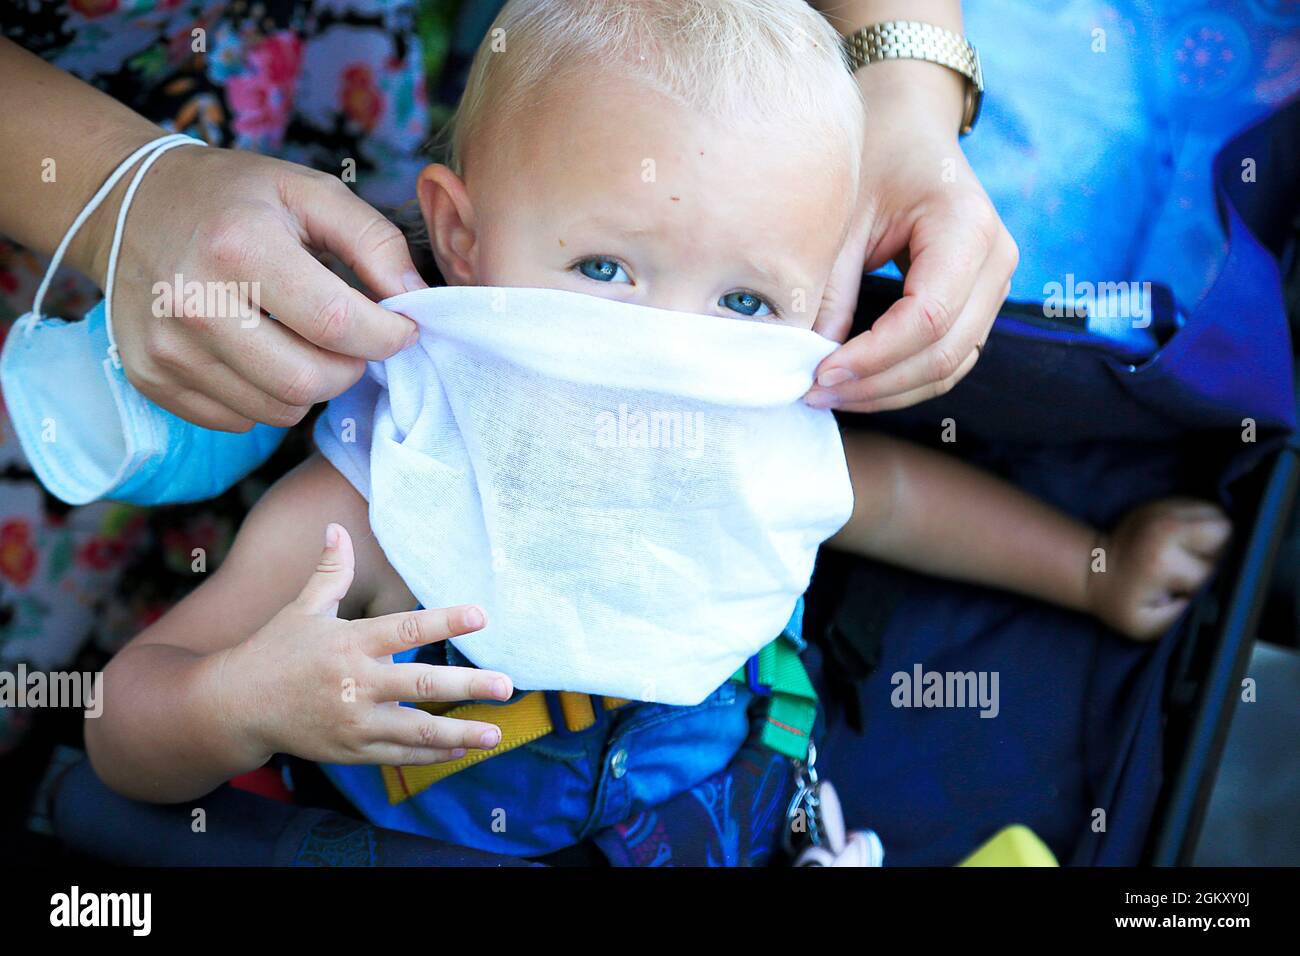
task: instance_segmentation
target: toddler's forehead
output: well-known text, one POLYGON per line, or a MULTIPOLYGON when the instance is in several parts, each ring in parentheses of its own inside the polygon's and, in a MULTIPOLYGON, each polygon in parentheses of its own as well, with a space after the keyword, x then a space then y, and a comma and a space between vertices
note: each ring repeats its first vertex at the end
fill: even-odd
POLYGON ((498 118, 480 128, 483 139, 470 147, 467 166, 472 195, 498 228, 537 228, 540 221, 562 241, 598 241, 646 232, 673 243, 673 256, 720 261, 724 253, 767 264, 772 275, 819 273, 836 249, 856 192, 842 142, 830 133, 793 129, 755 108, 754 116, 726 120, 709 115, 671 95, 625 77, 609 77, 599 70, 582 72, 539 91, 514 123, 498 118), (789 269, 793 256, 803 268, 789 269))
POLYGON ((579 164, 626 172, 631 158, 631 171, 644 182, 653 183, 668 164, 684 169, 688 152, 711 167, 734 170, 740 175, 718 180, 714 189, 744 188, 751 177, 744 174, 748 166, 762 169, 766 174, 785 166, 796 178, 791 182, 770 184, 772 189, 806 186, 808 179, 855 166, 843 133, 830 122, 819 124, 784 115, 780 104, 756 103, 743 115, 712 115, 641 79, 594 65, 573 69, 535 88, 526 105, 513 120, 484 123, 482 148, 474 151, 479 161, 508 161, 534 175, 547 170, 532 163, 548 147, 565 158, 559 170, 579 164))

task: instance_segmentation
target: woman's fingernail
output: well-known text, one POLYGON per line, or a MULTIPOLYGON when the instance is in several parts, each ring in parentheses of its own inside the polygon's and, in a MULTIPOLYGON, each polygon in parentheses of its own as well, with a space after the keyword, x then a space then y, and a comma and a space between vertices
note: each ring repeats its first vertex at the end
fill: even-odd
POLYGON ((412 330, 405 343, 403 349, 413 347, 418 342, 420 335, 420 331, 418 326, 412 329, 412 330))
POLYGON ((491 749, 497 746, 501 738, 501 731, 494 727, 490 729, 483 731, 480 738, 480 746, 484 749, 491 749))
POLYGON ((339 527, 337 524, 331 523, 327 525, 325 533, 325 543, 327 548, 337 548, 340 538, 339 527))
POLYGON ((464 614, 465 627, 476 629, 483 627, 485 622, 483 613, 478 607, 470 607, 464 614))
POLYGON ((450 753, 451 759, 457 759, 465 756, 467 752, 466 748, 454 748, 450 753))
POLYGON ((419 274, 413 271, 407 271, 402 277, 403 287, 405 291, 416 291, 421 289, 428 288, 427 283, 421 278, 419 274))
POLYGON ((818 388, 814 388, 804 398, 805 403, 811 407, 819 409, 827 409, 837 407, 839 399, 835 393, 818 388))
POLYGON ((829 369, 817 376, 817 384, 824 388, 832 388, 845 382, 849 381, 855 377, 853 373, 849 370, 841 367, 829 369))

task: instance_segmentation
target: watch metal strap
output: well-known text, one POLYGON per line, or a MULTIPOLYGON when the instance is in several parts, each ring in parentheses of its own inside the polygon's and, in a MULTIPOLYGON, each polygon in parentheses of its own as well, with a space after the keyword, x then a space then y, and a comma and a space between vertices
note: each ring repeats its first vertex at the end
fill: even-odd
POLYGON ((960 132, 964 135, 969 133, 977 120, 984 89, 982 71, 977 51, 964 37, 929 23, 914 21, 890 21, 868 25, 844 38, 844 48, 854 71, 867 64, 890 59, 919 59, 949 68, 967 79, 966 99, 960 132))

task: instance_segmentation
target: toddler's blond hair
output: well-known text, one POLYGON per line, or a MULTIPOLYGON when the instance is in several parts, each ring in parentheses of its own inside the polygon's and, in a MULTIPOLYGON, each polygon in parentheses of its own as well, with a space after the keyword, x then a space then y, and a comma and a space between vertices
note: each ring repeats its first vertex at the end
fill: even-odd
POLYGON ((606 70, 641 80, 705 116, 733 126, 758 126, 827 141, 830 149, 842 151, 852 182, 856 184, 864 131, 863 104, 834 29, 803 0, 510 0, 498 15, 474 58, 465 93, 447 132, 451 167, 462 175, 467 144, 488 118, 507 125, 548 82, 581 69, 606 70))

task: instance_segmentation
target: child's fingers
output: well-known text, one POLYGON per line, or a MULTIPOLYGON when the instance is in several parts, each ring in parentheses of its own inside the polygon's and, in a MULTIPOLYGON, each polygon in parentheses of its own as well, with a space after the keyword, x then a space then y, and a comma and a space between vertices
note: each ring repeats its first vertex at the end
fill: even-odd
POLYGON ((504 674, 467 667, 442 666, 412 662, 383 666, 373 684, 377 701, 415 702, 436 701, 440 702, 474 700, 507 700, 513 692, 512 682, 504 674))
POLYGON ((1175 597, 1186 596, 1198 589, 1209 577, 1212 572, 1212 567, 1204 558, 1182 547, 1167 547, 1161 557, 1158 572, 1159 583, 1161 590, 1175 597))
POLYGON ((352 763, 383 766, 415 766, 436 764, 458 759, 464 756, 464 751, 457 749, 427 748, 411 747, 399 744, 380 742, 366 747, 359 757, 348 760, 336 761, 343 763, 352 763))
POLYGON ((458 748, 492 749, 501 741, 501 732, 498 726, 484 722, 465 720, 433 715, 419 709, 408 707, 382 707, 377 709, 371 731, 375 741, 407 747, 415 750, 428 749, 452 750, 458 748))
POLYGON ((1190 602, 1189 598, 1181 597, 1159 605, 1144 607, 1139 613, 1129 636, 1142 640, 1151 640, 1159 637, 1169 630, 1184 612, 1190 602))
POLYGON ((1170 511, 1178 517, 1187 520, 1194 520, 1217 517, 1226 519, 1226 514, 1219 505, 1211 501, 1202 499, 1176 497, 1169 499, 1165 499, 1165 503, 1170 511))
POLYGON ((1179 537, 1182 542, 1190 551, 1207 558, 1213 558, 1219 554, 1228 541, 1232 530, 1231 522, 1220 513, 1213 513, 1197 519, 1185 522, 1180 528, 1179 537))
POLYGON ((354 559, 352 543, 347 530, 337 523, 329 523, 325 533, 325 544, 316 568, 299 595, 298 603, 307 613, 334 615, 352 583, 354 572, 354 559))
POLYGON ((475 605, 463 605, 450 608, 428 609, 387 615, 353 623, 363 631, 362 650, 371 657, 379 657, 400 653, 409 649, 477 631, 486 625, 486 617, 482 609, 475 605))

